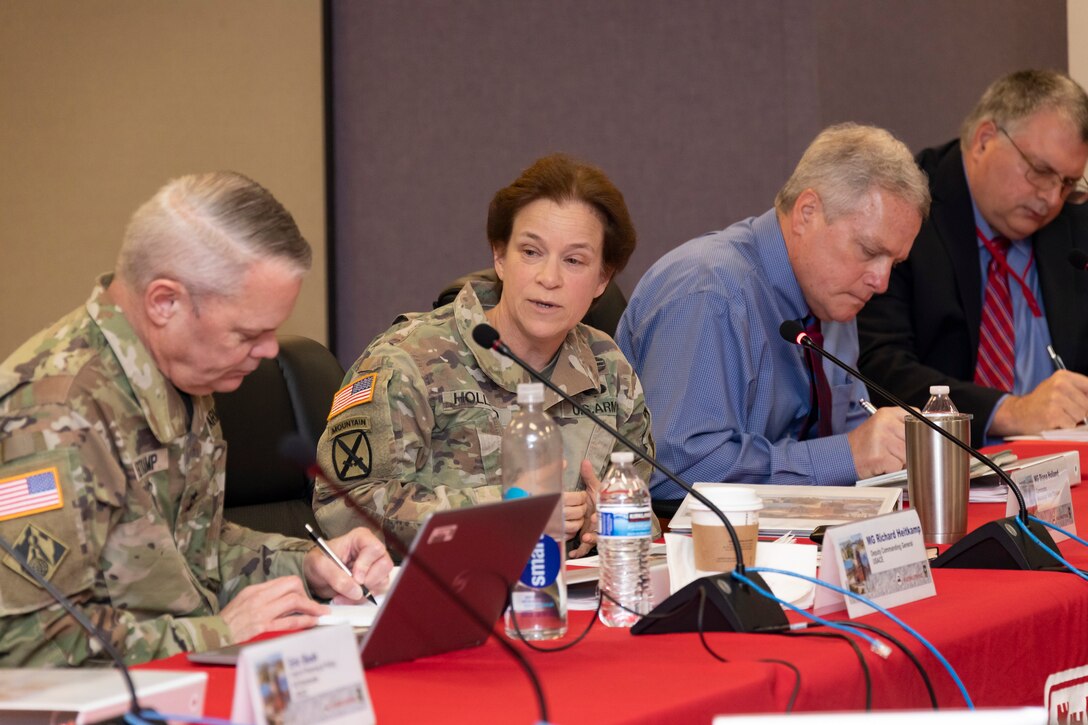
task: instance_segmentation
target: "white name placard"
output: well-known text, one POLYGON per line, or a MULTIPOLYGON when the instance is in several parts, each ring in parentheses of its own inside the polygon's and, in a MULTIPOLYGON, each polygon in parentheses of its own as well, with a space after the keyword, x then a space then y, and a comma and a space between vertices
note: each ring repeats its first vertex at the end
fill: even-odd
MULTIPOLYGON (((827 529, 823 543, 820 579, 864 597, 886 608, 932 596, 936 593, 916 511, 911 509, 827 529)), ((814 613, 821 615, 846 608, 850 619, 873 612, 871 607, 853 598, 823 587, 817 587, 814 613)))
POLYGON ((242 649, 237 664, 231 722, 258 725, 374 724, 375 717, 361 666, 361 661, 352 628, 346 624, 316 628, 251 645, 242 649))

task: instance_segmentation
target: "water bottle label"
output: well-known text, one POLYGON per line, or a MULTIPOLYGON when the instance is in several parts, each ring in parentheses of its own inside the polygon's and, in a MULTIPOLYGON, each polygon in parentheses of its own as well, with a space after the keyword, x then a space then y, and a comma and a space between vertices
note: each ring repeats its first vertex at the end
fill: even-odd
POLYGON ((652 523, 652 514, 649 506, 628 506, 624 505, 616 506, 607 505, 599 507, 599 535, 603 537, 651 537, 652 523))
POLYGON ((554 583, 559 573, 562 559, 559 544, 550 536, 543 534, 538 541, 520 578, 521 583, 534 588, 541 588, 549 586, 554 583))

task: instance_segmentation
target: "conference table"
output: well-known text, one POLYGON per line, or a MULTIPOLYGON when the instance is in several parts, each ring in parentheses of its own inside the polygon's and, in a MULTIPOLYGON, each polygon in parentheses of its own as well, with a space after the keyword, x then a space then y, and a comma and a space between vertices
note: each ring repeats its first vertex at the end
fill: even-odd
MULTIPOLYGON (((770 659, 789 662, 801 675, 793 711, 862 710, 866 707, 865 677, 854 650, 841 639, 812 635, 823 627, 791 635, 708 632, 703 643, 698 633, 632 636, 628 630, 608 628, 594 622, 593 612, 572 612, 566 638, 539 646, 563 646, 593 623, 586 639, 568 650, 541 654, 515 642, 537 673, 547 702, 550 722, 644 723, 707 722, 716 714, 785 712, 799 678, 793 669, 770 659)), ((896 607, 894 613, 929 640, 956 669, 976 707, 1042 706, 1048 675, 1088 664, 1088 582, 1068 573, 991 570, 933 570, 937 596, 896 607)), ((460 722, 532 723, 540 718, 536 698, 527 675, 494 640, 481 647, 378 668, 366 672, 367 683, 379 723, 460 722)), ((924 683, 909 659, 897 649, 885 660, 870 651, 866 643, 858 640, 871 676, 871 706, 875 709, 923 709, 932 707, 924 683)), ((963 708, 964 698, 938 660, 901 628, 880 614, 871 614, 858 620, 878 626, 903 641, 925 666, 941 708, 963 708)), ((194 667, 180 654, 142 666, 157 669, 203 670, 209 674, 206 715, 229 717, 235 676, 232 667, 194 667)), ((1004 515, 1004 504, 970 504, 968 530, 1004 515)), ((1070 448, 1069 444, 1022 442, 1009 446, 1022 458, 1070 448)), ((1079 567, 1088 567, 1088 549, 1073 540, 1059 544, 1064 556, 1079 567)), ((1073 506, 1083 530, 1088 519, 1088 485, 1073 488, 1073 506)), ((845 611, 831 618, 845 619, 845 611)))

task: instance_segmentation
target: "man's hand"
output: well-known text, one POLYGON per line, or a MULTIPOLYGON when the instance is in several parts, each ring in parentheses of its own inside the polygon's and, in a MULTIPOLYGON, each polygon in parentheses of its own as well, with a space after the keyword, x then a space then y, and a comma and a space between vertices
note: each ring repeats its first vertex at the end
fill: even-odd
POLYGON ((1071 371, 1059 370, 1042 382, 1029 394, 1022 396, 1010 395, 1001 402, 994 415, 989 433, 998 436, 1035 434, 1043 430, 1070 428, 1082 423, 1088 413, 1088 377, 1071 371))
POLYGON ((598 514, 596 510, 596 502, 601 484, 595 473, 592 465, 588 460, 584 460, 581 465, 580 474, 586 489, 583 493, 585 497, 590 515, 586 516, 578 532, 579 536, 579 545, 568 553, 568 558, 577 558, 587 555, 597 543, 599 523, 598 514))
POLYGON ((887 407, 876 410, 877 412, 847 435, 856 470, 859 480, 884 473, 901 470, 904 466, 906 456, 905 447, 905 428, 903 419, 906 413, 895 407, 887 407))
POLYGON ((328 612, 327 607, 312 600, 307 594, 301 580, 295 576, 286 576, 246 587, 222 609, 220 614, 227 624, 235 643, 243 642, 265 632, 308 628, 315 625, 319 616, 328 612))
POLYGON ((304 560, 303 570, 310 589, 315 595, 325 598, 335 598, 335 603, 357 603, 364 597, 360 582, 373 591, 382 592, 388 587, 388 578, 393 566, 384 546, 370 531, 360 527, 327 542, 329 546, 352 571, 353 576, 349 578, 318 546, 309 551, 304 560))

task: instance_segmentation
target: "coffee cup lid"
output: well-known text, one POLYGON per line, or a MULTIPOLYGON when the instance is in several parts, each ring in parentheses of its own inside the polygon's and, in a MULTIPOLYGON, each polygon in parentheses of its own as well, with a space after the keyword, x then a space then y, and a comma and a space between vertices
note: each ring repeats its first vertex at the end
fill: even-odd
MULTIPOLYGON (((699 489, 702 494, 722 510, 741 511, 756 511, 763 508, 763 504, 755 489, 744 487, 703 487, 699 489)), ((694 499, 689 503, 692 510, 707 511, 711 510, 698 500, 694 499)))

